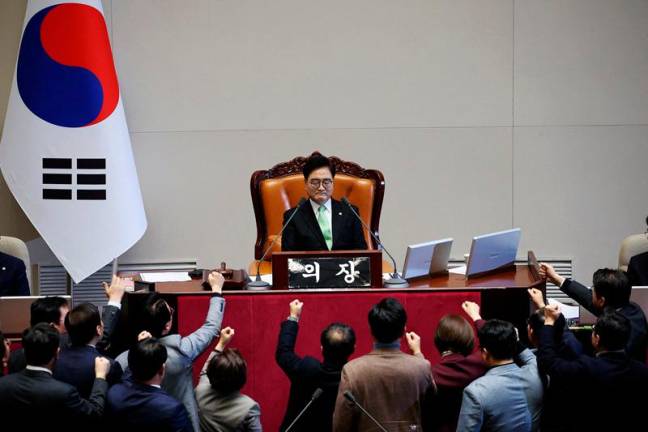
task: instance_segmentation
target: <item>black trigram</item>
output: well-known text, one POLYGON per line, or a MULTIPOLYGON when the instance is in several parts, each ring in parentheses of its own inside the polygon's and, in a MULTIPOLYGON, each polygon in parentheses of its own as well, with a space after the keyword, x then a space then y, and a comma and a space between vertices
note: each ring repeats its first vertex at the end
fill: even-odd
POLYGON ((106 159, 94 159, 82 158, 76 159, 76 175, 72 169, 73 158, 42 158, 42 164, 43 172, 42 176, 43 190, 43 199, 50 200, 72 200, 73 190, 73 186, 77 186, 75 190, 77 200, 106 200, 106 159))

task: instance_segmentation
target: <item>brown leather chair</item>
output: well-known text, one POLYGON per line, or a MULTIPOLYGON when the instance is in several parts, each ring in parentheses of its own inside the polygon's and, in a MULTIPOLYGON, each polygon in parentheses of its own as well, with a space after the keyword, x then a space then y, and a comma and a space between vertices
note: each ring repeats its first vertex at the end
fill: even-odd
MULTIPOLYGON (((297 157, 289 161, 278 164, 268 170, 255 171, 252 175, 250 186, 257 227, 257 238, 255 244, 255 260, 259 260, 280 231, 283 221, 283 213, 297 204, 301 198, 306 198, 302 168, 306 161, 307 157, 297 157)), ((360 216, 378 237, 380 216, 384 193, 384 177, 380 171, 372 169, 365 169, 352 162, 344 161, 334 156, 329 159, 334 163, 336 170, 333 198, 339 200, 344 196, 353 204, 358 207, 360 216)), ((273 252, 281 251, 281 239, 278 239, 262 263, 260 269, 261 274, 271 273, 271 256, 273 252)), ((377 245, 365 229, 365 240, 370 249, 376 249, 377 245)), ((249 265, 249 274, 256 275, 256 261, 249 265)))

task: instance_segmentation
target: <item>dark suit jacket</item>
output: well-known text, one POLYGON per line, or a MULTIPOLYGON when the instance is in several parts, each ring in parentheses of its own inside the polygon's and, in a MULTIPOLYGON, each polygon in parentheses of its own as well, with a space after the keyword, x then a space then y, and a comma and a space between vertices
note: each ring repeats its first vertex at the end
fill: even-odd
POLYGON ((159 432, 174 431, 193 432, 193 428, 184 405, 159 388, 137 383, 130 380, 126 380, 110 388, 107 399, 107 419, 113 431, 124 431, 159 432))
MULTIPOLYGON (((648 340, 648 324, 645 316, 640 306, 632 302, 630 302, 626 305, 616 310, 630 320, 631 327, 631 331, 629 340, 626 346, 626 351, 629 356, 641 362, 646 362, 646 352, 648 340)), ((600 315, 600 311, 598 311, 593 307, 591 290, 579 283, 567 278, 560 289, 596 316, 600 315)))
POLYGON ((644 253, 636 255, 632 257, 629 263, 627 272, 630 282, 634 286, 648 286, 648 252, 644 252, 644 253))
POLYGON ((318 360, 310 356, 300 357, 294 352, 298 331, 298 324, 290 320, 282 321, 276 353, 276 361, 289 378, 291 383, 289 400, 280 430, 285 430, 310 400, 315 390, 320 387, 324 392, 311 406, 295 425, 292 430, 308 432, 330 432, 332 428, 332 418, 339 385, 341 372, 343 365, 336 365, 326 362, 322 363, 318 360))
MULTIPOLYGON (((0 406, 5 414, 8 414, 16 421, 17 427, 24 431, 53 430, 59 427, 67 430, 76 429, 90 419, 96 419, 103 415, 106 393, 108 385, 104 379, 95 379, 89 399, 83 399, 73 386, 56 380, 48 372, 42 371, 25 370, 19 373, 8 375, 0 379, 0 406)), ((6 423, 6 415, 4 417, 6 423)))
POLYGON ((562 359, 558 354, 555 345, 553 326, 545 326, 541 329, 538 356, 539 366, 548 373, 550 381, 557 380, 569 384, 570 389, 579 393, 572 398, 571 415, 561 420, 567 421, 571 418, 575 421, 568 430, 600 431, 607 430, 629 431, 642 429, 640 425, 645 423, 646 389, 648 385, 648 366, 630 358, 623 351, 602 353, 596 357, 580 356, 575 360, 562 359))
POLYGON ((31 296, 27 277, 25 264, 20 259, 4 253, 0 252, 0 296, 31 296))
MULTIPOLYGON (((306 200, 285 230, 282 235, 282 251, 320 250, 328 250, 326 243, 309 200, 306 200)), ((366 250, 367 246, 363 233, 363 228, 360 222, 346 205, 338 201, 331 199, 332 223, 332 250, 366 250)), ((296 208, 292 208, 284 213, 284 224, 296 208)), ((355 212, 359 210, 354 206, 355 212)))
MULTIPOLYGON (((74 386, 79 392, 82 397, 86 398, 90 395, 95 377, 95 358, 102 355, 97 348, 90 346, 72 346, 64 349, 60 352, 54 371, 54 377, 59 380, 74 386)), ((106 380, 110 386, 114 385, 120 381, 123 372, 120 364, 109 358, 111 363, 111 367, 106 380)))

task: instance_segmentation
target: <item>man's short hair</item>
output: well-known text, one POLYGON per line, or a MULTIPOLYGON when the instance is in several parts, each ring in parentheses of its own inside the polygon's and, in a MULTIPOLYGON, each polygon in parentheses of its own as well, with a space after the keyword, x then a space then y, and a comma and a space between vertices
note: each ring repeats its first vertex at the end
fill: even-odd
POLYGON ((388 343, 396 341, 403 335, 407 317, 406 311, 400 302, 394 298, 383 298, 380 302, 373 306, 368 315, 368 319, 372 335, 379 342, 384 343, 388 343))
POLYGON ((150 332, 152 336, 157 338, 161 337, 166 325, 172 318, 169 306, 163 298, 156 293, 151 293, 144 302, 144 312, 143 317, 145 325, 144 329, 150 332))
POLYGON ((303 175, 305 180, 307 180, 312 172, 317 169, 321 168, 326 167, 330 170, 332 177, 335 177, 336 172, 335 165, 326 157, 318 152, 314 152, 306 161, 302 169, 303 175))
POLYGON ((24 331, 22 341, 26 361, 27 365, 38 366, 43 366, 48 364, 56 355, 59 348, 59 333, 49 323, 41 322, 24 331))
POLYGON ((630 336, 631 328, 630 321, 623 315, 615 311, 610 311, 603 314, 598 318, 592 331, 600 337, 599 344, 605 349, 611 351, 621 350, 625 348, 630 336))
POLYGON ((140 382, 146 382, 152 379, 158 372, 167 359, 167 351, 165 346, 160 343, 156 338, 147 338, 134 345, 128 352, 128 365, 134 379, 140 382))
POLYGON ((335 322, 326 327, 321 334, 320 340, 323 351, 323 357, 330 362, 337 364, 341 364, 345 363, 354 351, 356 341, 356 337, 353 328, 343 323, 335 322))
POLYGON ((59 324, 61 317, 60 307, 68 307, 68 301, 61 297, 55 296, 46 297, 37 299, 31 304, 30 313, 30 325, 33 326, 41 322, 59 324))
POLYGON ((509 322, 496 319, 490 319, 478 330, 478 336, 481 348, 485 348, 494 360, 503 360, 512 359, 516 353, 517 335, 514 325, 509 322))
POLYGON ((101 325, 101 319, 99 311, 96 305, 89 303, 82 303, 71 310, 65 318, 65 325, 72 345, 77 346, 86 346, 97 334, 97 326, 101 325))
POLYGON ((226 348, 221 355, 216 354, 210 361, 207 368, 207 375, 212 388, 221 394, 226 395, 239 390, 243 387, 246 382, 247 376, 247 365, 244 359, 236 348, 226 348))
POLYGON ((463 317, 458 315, 448 314, 441 319, 437 327, 435 334, 434 342, 437 349, 440 353, 447 351, 462 354, 466 356, 472 352, 474 345, 474 334, 473 329, 469 322, 463 317))
POLYGON ((593 289, 598 297, 605 297, 605 306, 615 308, 624 306, 629 303, 631 292, 631 285, 626 273, 617 269, 604 268, 596 270, 593 276, 593 289))

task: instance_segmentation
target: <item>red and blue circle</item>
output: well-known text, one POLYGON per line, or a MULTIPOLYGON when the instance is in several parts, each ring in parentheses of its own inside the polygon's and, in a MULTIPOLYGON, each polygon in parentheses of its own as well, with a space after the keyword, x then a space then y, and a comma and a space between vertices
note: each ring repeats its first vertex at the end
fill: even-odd
POLYGON ((119 98, 119 89, 106 26, 102 13, 91 6, 75 3, 63 3, 40 10, 29 20, 24 31, 17 64, 17 85, 21 98, 30 111, 43 120, 52 124, 65 127, 82 127, 96 124, 107 118, 116 108, 119 98))

